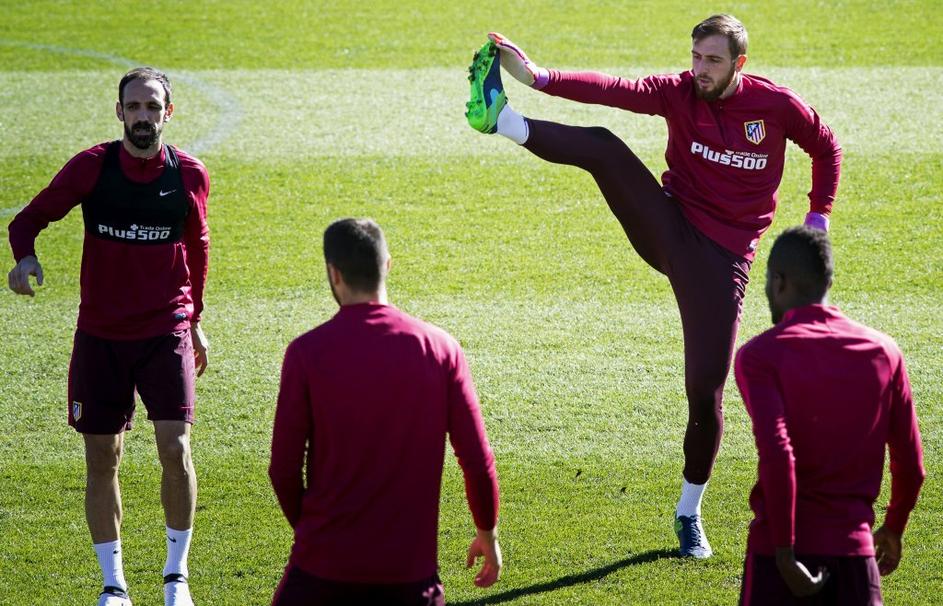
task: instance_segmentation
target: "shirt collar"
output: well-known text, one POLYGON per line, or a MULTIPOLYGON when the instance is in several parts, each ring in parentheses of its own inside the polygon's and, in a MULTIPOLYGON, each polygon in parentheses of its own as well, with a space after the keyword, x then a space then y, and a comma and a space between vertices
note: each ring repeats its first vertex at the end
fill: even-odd
POLYGON ((152 174, 163 169, 165 160, 165 146, 161 145, 159 152, 153 156, 146 158, 139 158, 131 155, 125 147, 123 141, 119 142, 120 148, 119 155, 121 166, 127 173, 142 174, 152 174))
POLYGON ((835 306, 820 304, 813 304, 792 308, 784 313, 781 323, 794 323, 819 321, 840 316, 840 310, 835 306))
POLYGON ((340 314, 349 315, 366 314, 376 310, 381 310, 389 308, 390 305, 377 302, 366 302, 340 306, 338 313, 340 314))

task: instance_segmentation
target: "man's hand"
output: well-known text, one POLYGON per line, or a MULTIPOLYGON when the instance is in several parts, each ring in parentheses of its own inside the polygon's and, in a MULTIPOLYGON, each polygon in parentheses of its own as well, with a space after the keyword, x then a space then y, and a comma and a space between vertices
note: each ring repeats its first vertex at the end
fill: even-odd
POLYGON ((209 345, 208 340, 198 322, 191 324, 191 336, 196 369, 197 371, 197 377, 201 376, 204 372, 208 364, 208 353, 209 345))
POLYGON ((825 567, 820 567, 817 575, 813 576, 803 564, 795 559, 794 549, 790 548, 776 548, 776 561, 777 567, 786 584, 795 597, 806 597, 816 594, 823 588, 829 577, 829 573, 825 567))
POLYGON ((806 214, 804 222, 805 226, 827 232, 829 231, 830 221, 827 216, 817 212, 811 211, 806 214))
POLYGON ((26 256, 20 260, 14 268, 8 273, 8 284, 10 289, 15 293, 25 295, 34 296, 35 292, 31 287, 29 281, 29 275, 36 276, 37 285, 41 286, 43 283, 43 272, 40 264, 35 256, 26 256))
POLYGON ((873 537, 875 548, 875 556, 881 576, 886 576, 892 573, 899 565, 902 555, 902 543, 901 536, 882 525, 878 530, 873 533, 873 537))
POLYGON ((483 557, 484 561, 481 569, 475 578, 474 584, 479 587, 485 588, 494 584, 499 578, 502 565, 502 554, 497 538, 497 528, 488 531, 477 529, 477 536, 473 540, 468 550, 467 561, 467 568, 471 568, 479 557, 483 557))
POLYGON ((526 86, 540 88, 546 85, 549 74, 546 69, 540 68, 529 59, 522 49, 500 34, 492 31, 487 37, 499 48, 501 66, 513 77, 526 86))

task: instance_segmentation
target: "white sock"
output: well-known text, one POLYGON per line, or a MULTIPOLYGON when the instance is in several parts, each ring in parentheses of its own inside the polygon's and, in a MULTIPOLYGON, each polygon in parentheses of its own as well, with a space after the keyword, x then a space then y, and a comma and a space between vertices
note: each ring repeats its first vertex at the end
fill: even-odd
POLYGON ((686 479, 683 479, 682 484, 681 496, 677 505, 676 516, 684 516, 688 517, 701 514, 701 500, 707 484, 690 484, 686 479))
POLYGON ((166 526, 167 548, 167 556, 164 568, 162 574, 165 576, 169 574, 181 574, 188 577, 188 570, 187 561, 190 543, 192 535, 192 528, 185 530, 176 530, 166 526))
POLYGON ((497 122, 497 133, 506 137, 518 144, 525 143, 529 135, 529 129, 526 120, 519 114, 512 109, 510 105, 505 105, 498 117, 497 122))
POLYGON ((128 587, 123 572, 123 567, 121 541, 120 539, 115 541, 93 544, 104 579, 103 586, 107 586, 116 587, 126 591, 128 587))

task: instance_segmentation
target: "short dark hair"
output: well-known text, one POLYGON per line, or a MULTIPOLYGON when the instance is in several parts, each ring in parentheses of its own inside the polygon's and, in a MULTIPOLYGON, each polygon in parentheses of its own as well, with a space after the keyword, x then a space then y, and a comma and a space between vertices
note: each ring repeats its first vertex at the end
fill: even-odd
POLYGON ((375 292, 385 277, 385 265, 389 255, 386 241, 382 229, 373 219, 362 219, 346 218, 332 222, 324 232, 323 244, 325 260, 340 272, 346 284, 352 289, 359 292, 375 292))
POLYGON ((165 105, 171 104, 171 85, 167 75, 153 67, 144 66, 135 68, 125 74, 120 81, 118 86, 119 102, 123 107, 124 90, 127 84, 136 80, 142 80, 146 81, 153 80, 161 84, 165 94, 165 105))
POLYGON ((831 242, 826 232, 805 226, 797 226, 785 230, 775 241, 769 255, 768 266, 770 270, 782 273, 795 282, 800 294, 813 298, 823 298, 830 287, 834 269, 831 242))
POLYGON ((745 26, 734 16, 727 14, 715 14, 695 26, 692 32, 692 40, 696 42, 714 35, 721 35, 727 38, 732 60, 741 55, 745 55, 747 51, 748 37, 745 26))

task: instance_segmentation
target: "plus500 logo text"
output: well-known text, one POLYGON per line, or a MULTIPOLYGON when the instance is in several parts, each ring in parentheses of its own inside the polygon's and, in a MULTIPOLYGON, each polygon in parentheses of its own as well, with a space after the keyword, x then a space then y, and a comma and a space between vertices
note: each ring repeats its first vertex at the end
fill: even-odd
POLYGON ((143 241, 156 241, 165 240, 170 237, 170 230, 163 228, 138 227, 137 225, 133 225, 128 229, 124 230, 120 229, 116 229, 110 226, 99 224, 98 228, 99 234, 106 234, 113 237, 121 239, 143 241))
POLYGON ((749 170, 761 170, 765 168, 767 164, 767 158, 747 155, 739 155, 731 153, 722 153, 711 149, 698 142, 692 142, 690 150, 692 154, 699 155, 705 159, 722 165, 749 170))

